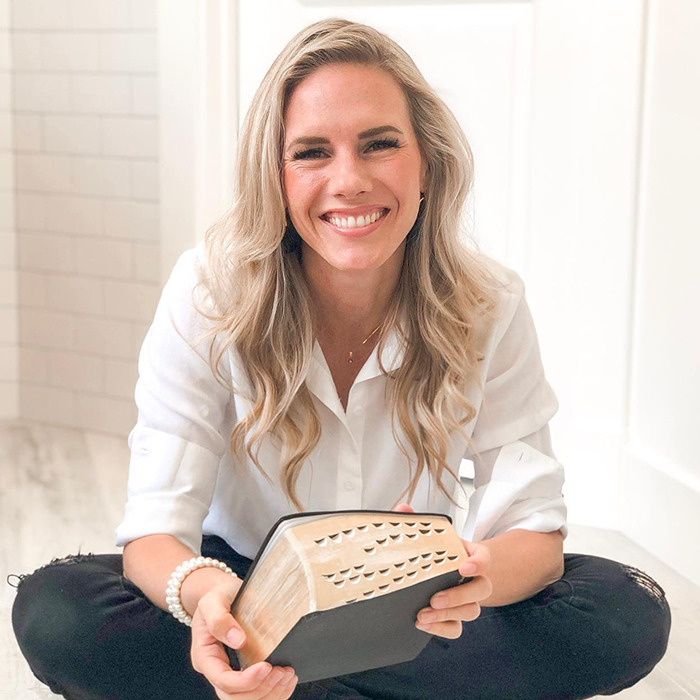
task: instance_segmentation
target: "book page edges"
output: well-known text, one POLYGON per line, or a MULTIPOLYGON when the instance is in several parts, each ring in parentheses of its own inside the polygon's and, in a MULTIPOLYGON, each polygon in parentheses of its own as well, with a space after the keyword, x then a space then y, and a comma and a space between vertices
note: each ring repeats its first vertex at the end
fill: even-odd
POLYGON ((237 653, 242 669, 268 657, 280 642, 310 609, 311 597, 308 585, 307 565, 301 560, 288 531, 256 568, 232 611, 233 616, 245 631, 247 642, 237 653))

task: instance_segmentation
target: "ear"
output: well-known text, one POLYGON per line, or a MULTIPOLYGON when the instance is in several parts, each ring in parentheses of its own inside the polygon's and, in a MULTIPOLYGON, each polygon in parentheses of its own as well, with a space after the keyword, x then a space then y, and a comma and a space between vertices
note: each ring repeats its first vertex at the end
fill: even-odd
POLYGON ((427 187, 429 183, 429 176, 428 167, 423 158, 422 161, 420 177, 420 189, 422 196, 426 191, 427 187))

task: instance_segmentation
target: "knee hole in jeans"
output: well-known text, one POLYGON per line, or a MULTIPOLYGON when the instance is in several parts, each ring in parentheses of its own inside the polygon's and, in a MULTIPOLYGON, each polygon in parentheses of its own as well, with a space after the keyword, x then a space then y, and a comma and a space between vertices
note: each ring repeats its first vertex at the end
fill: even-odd
POLYGON ((637 568, 623 564, 621 566, 624 573, 634 582, 647 592, 653 600, 663 607, 666 602, 665 592, 659 584, 649 575, 637 568))
POLYGON ((38 572, 53 566, 68 565, 80 563, 94 559, 94 553, 88 553, 84 554, 79 552, 75 555, 68 555, 65 557, 59 557, 52 559, 49 563, 37 568, 32 574, 9 574, 6 578, 6 583, 18 591, 24 582, 38 572), (15 578, 17 583, 12 583, 15 578))

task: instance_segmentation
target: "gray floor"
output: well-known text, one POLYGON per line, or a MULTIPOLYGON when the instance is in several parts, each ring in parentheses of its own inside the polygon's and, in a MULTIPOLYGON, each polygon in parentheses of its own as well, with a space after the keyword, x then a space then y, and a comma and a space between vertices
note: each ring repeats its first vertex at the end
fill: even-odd
MULTIPOLYGON (((117 551, 112 542, 114 528, 120 519, 124 499, 128 450, 124 439, 45 426, 31 426, 15 423, 0 423, 0 575, 3 583, 0 588, 0 700, 44 700, 57 697, 36 681, 22 659, 12 634, 8 617, 15 591, 3 582, 9 573, 29 572, 53 558, 69 553, 117 551)), ((669 652, 652 674, 634 687, 616 696, 628 700, 700 700, 700 589, 663 564, 648 552, 616 532, 573 526, 566 544, 567 551, 580 551, 617 559, 647 571, 663 586, 670 601, 674 618, 669 652)))

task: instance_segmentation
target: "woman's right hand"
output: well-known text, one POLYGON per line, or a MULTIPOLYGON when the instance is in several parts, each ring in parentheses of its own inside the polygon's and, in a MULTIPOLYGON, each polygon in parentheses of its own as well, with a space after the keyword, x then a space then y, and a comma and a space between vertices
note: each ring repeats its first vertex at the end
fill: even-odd
POLYGON ((214 687, 218 698, 222 700, 286 700, 291 697, 298 680, 291 667, 272 667, 268 662, 259 662, 242 671, 232 670, 223 644, 238 650, 246 643, 245 633, 230 613, 230 607, 241 584, 239 579, 234 586, 224 584, 215 586, 200 599, 192 621, 192 636, 191 657, 193 668, 205 676, 214 687))

